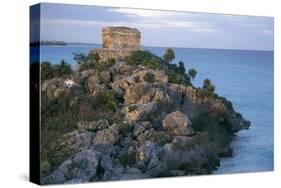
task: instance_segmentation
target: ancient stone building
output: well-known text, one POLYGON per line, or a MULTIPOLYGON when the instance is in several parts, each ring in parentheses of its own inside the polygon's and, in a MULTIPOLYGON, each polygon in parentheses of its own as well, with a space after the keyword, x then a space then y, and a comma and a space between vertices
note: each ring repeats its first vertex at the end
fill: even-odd
POLYGON ((93 53, 98 53, 100 56, 101 60, 106 60, 110 58, 114 58, 117 60, 124 60, 132 51, 137 50, 140 48, 140 44, 141 34, 137 29, 125 27, 107 27, 102 29, 103 48, 99 49, 94 49, 90 52, 93 53))

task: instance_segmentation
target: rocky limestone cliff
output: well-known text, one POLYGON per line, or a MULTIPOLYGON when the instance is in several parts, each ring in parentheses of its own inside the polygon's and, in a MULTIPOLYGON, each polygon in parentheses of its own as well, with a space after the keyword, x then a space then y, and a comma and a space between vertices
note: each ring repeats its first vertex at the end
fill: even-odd
MULTIPOLYGON (((141 65, 118 60, 105 70, 99 70, 92 67, 64 76, 51 78, 43 81, 41 89, 42 120, 41 131, 42 144, 41 153, 41 184, 48 184, 90 182, 95 181, 120 180, 205 174, 211 174, 220 164, 220 157, 229 157, 233 154, 230 145, 236 132, 249 128, 250 122, 244 119, 242 115, 235 111, 230 101, 213 93, 206 95, 202 95, 202 89, 194 87, 191 82, 183 83, 175 83, 171 81, 169 73, 173 70, 171 64, 160 61, 162 65, 153 68, 146 63, 141 65)), ((140 35, 137 30, 117 27, 104 29, 104 48, 100 49, 102 58, 116 57, 123 60, 125 50, 129 51, 138 48, 140 35), (130 40, 126 41, 128 35, 130 40)), ((147 63, 156 56, 146 59, 147 63)))
MULTIPOLYGON (((160 70, 153 70, 137 66, 133 67, 123 62, 118 62, 106 71, 112 77, 105 82, 103 74, 93 70, 88 70, 71 75, 67 78, 55 78, 42 82, 42 104, 44 109, 53 101, 57 99, 61 114, 64 107, 75 114, 74 128, 69 132, 46 144, 51 147, 50 161, 54 159, 53 155, 57 157, 57 165, 52 165, 51 169, 41 179, 43 184, 56 183, 68 183, 96 181, 133 179, 156 177, 209 174, 219 165, 220 157, 231 156, 230 144, 234 133, 242 129, 248 129, 250 123, 228 106, 228 100, 218 97, 200 98, 195 87, 175 84, 170 84, 164 71, 160 70), (115 110, 103 109, 104 103, 100 103, 100 93, 113 92, 118 102, 115 110), (153 83, 146 82, 142 77, 148 72, 156 77, 153 83), (70 79, 74 84, 68 85, 70 79)), ((43 119, 43 127, 46 120, 43 119)), ((64 114, 62 119, 66 118, 64 114)))
POLYGON ((103 48, 99 49, 94 49, 90 52, 93 53, 98 53, 100 57, 103 61, 105 61, 111 58, 113 58, 117 60, 124 60, 132 51, 137 50, 140 48, 141 33, 136 29, 132 28, 124 27, 107 27, 102 29, 102 34, 103 48))

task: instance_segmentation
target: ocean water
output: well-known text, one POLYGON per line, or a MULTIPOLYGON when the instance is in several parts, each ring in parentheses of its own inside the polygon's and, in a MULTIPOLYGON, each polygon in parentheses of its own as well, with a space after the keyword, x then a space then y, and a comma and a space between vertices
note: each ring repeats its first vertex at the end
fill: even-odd
MULTIPOLYGON (((229 158, 222 158, 221 165, 214 174, 252 172, 265 171, 272 171, 274 166, 273 157, 274 134, 273 119, 273 51, 267 51, 228 50, 214 49, 203 49, 181 48, 174 48, 176 58, 172 63, 176 63, 181 59, 185 64, 186 71, 191 68, 195 68, 198 72, 196 77, 193 81, 194 86, 202 86, 203 79, 208 78, 216 85, 216 93, 227 98, 233 103, 235 110, 241 113, 246 119, 251 121, 251 126, 249 130, 240 131, 236 136, 232 144, 233 152, 233 157, 229 158)), ((100 45, 68 45, 66 46, 44 46, 40 48, 41 56, 41 61, 48 61, 52 63, 59 63, 62 58, 69 63, 74 64, 73 56, 73 52, 89 53, 90 49, 100 47, 100 45)), ((166 48, 158 47, 144 47, 159 56, 164 54, 166 48)), ((38 50, 38 48, 33 48, 30 52, 38 50)))

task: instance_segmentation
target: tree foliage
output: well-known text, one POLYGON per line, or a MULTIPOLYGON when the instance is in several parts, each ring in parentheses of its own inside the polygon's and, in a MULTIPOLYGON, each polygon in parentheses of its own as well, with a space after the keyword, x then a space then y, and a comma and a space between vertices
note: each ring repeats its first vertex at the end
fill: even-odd
POLYGON ((153 73, 148 72, 144 75, 143 79, 145 79, 143 80, 149 83, 154 83, 155 81, 155 77, 153 73))
POLYGON ((180 61, 179 62, 179 66, 178 70, 179 74, 184 75, 186 70, 185 71, 184 62, 180 61))
POLYGON ((86 54, 80 52, 78 53, 73 53, 74 57, 73 58, 77 63, 78 64, 87 63, 89 58, 88 57, 86 54))
POLYGON ((41 80, 43 81, 47 79, 49 79, 55 77, 60 77, 68 75, 72 73, 71 65, 66 62, 65 60, 61 60, 60 64, 52 64, 49 62, 42 62, 41 65, 41 80))
POLYGON ((188 74, 193 80, 196 76, 197 74, 197 71, 196 70, 192 68, 193 69, 189 69, 188 74))
POLYGON ((147 67, 153 69, 159 69, 161 66, 163 62, 163 60, 159 57, 146 50, 144 51, 140 50, 139 50, 132 52, 131 55, 126 58, 126 62, 130 65, 137 66, 139 65, 147 67))
POLYGON ((210 79, 205 79, 203 83, 203 87, 201 89, 199 86, 198 91, 199 98, 200 97, 202 98, 211 97, 215 95, 214 91, 215 93, 215 87, 212 83, 210 79))
POLYGON ((174 58, 175 60, 175 54, 172 48, 167 48, 164 55, 163 54, 163 58, 166 63, 170 63, 174 58))
POLYGON ((116 94, 112 91, 106 90, 104 91, 100 91, 97 95, 96 100, 97 104, 96 105, 105 110, 114 111, 117 109, 118 101, 116 97, 116 94))

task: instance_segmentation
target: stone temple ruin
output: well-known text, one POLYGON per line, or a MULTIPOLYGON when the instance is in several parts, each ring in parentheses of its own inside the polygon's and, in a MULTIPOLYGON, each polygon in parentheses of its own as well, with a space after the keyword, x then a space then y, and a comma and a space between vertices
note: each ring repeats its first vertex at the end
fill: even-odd
POLYGON ((90 52, 93 53, 98 53, 102 61, 105 61, 111 58, 113 58, 117 60, 123 60, 133 51, 140 49, 140 44, 141 34, 138 30, 134 28, 122 27, 107 27, 102 29, 102 35, 103 47, 99 49, 94 49, 90 52))

